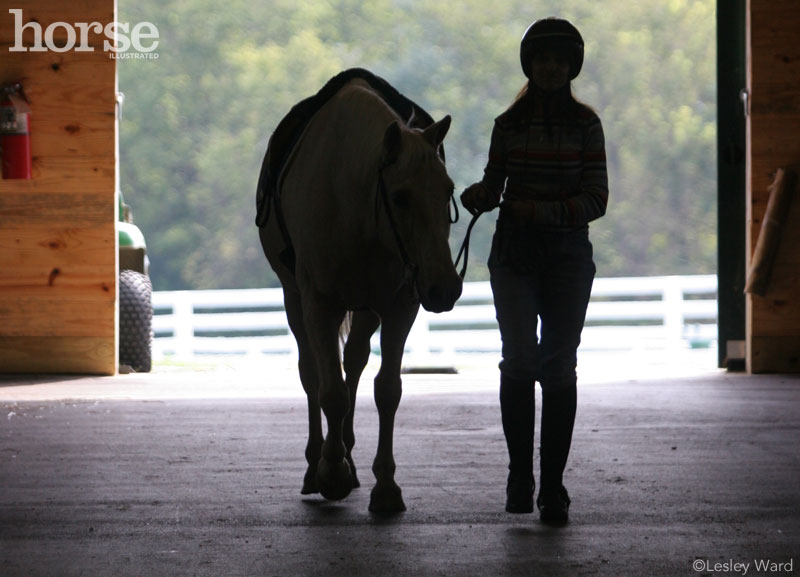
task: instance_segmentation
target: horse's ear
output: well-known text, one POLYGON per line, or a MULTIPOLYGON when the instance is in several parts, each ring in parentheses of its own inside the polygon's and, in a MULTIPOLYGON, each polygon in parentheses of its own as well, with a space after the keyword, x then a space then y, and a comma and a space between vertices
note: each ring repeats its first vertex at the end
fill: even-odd
POLYGON ((451 115, 447 115, 439 121, 431 125, 423 131, 423 136, 431 143, 434 148, 438 148, 442 143, 451 125, 451 115))
POLYGON ((397 160, 400 154, 402 143, 402 137, 400 125, 394 120, 385 131, 383 143, 384 153, 384 161, 386 164, 390 164, 397 160))

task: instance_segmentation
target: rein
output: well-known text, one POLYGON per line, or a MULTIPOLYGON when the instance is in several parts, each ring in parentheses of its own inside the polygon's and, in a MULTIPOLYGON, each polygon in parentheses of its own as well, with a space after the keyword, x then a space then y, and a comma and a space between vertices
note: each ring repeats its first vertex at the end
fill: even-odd
MULTIPOLYGON (((419 268, 416 264, 412 262, 398 229, 390 203, 386 186, 383 176, 383 171, 390 163, 383 162, 379 168, 378 175, 376 206, 376 219, 378 218, 379 200, 383 201, 391 229, 403 261, 409 279, 415 279, 419 268)), ((466 275, 468 261, 469 243, 473 228, 481 213, 473 215, 466 232, 465 237, 460 247, 454 266, 457 268, 462 255, 464 259, 459 275, 463 282, 466 275)), ((453 192, 450 196, 448 207, 449 218, 451 225, 459 221, 459 211, 456 198, 453 192), (453 212, 449 210, 450 203, 453 207, 453 212)))

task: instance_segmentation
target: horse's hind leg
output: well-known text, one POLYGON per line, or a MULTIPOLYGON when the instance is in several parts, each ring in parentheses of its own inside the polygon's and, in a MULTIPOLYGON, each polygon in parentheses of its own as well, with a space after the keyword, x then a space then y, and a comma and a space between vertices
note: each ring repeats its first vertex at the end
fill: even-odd
POLYGON ((369 358, 370 352, 370 338, 381 323, 378 315, 370 311, 355 311, 353 315, 352 322, 343 353, 343 363, 345 374, 345 380, 350 397, 350 410, 344 420, 343 437, 346 449, 346 457, 351 469, 352 480, 354 489, 360 486, 352 456, 352 451, 355 443, 354 424, 354 417, 357 391, 360 378, 369 358))
POLYGON ((303 320, 303 316, 299 293, 295 290, 284 289, 284 299, 288 322, 297 343, 299 355, 298 366, 301 382, 307 397, 309 430, 305 454, 308 465, 304 478, 301 494, 305 495, 319 492, 316 481, 317 468, 321 453, 323 439, 319 398, 319 381, 313 356, 310 347, 303 320))
POLYGON ((418 303, 407 302, 399 305, 399 309, 382 317, 381 342, 381 367, 375 379, 375 401, 379 416, 379 437, 377 451, 372 470, 376 478, 376 484, 372 491, 369 510, 374 512, 389 513, 401 512, 406 510, 401 490, 394 479, 396 465, 393 454, 393 435, 395 416, 402 394, 402 384, 400 374, 403 353, 405 342, 418 310, 418 303))

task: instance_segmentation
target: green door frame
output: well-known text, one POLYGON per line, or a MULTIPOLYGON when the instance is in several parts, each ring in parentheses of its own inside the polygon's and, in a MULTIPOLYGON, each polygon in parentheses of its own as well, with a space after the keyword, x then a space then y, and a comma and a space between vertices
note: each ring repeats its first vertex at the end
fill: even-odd
POLYGON ((745 302, 744 288, 746 273, 745 267, 746 139, 746 117, 742 95, 746 89, 746 0, 717 0, 717 84, 718 168, 718 359, 720 367, 739 370, 744 370, 745 302))

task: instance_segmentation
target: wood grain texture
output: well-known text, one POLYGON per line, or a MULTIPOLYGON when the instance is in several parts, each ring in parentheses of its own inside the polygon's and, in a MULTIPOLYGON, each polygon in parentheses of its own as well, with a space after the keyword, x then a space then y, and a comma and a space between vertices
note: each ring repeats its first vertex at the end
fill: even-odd
POLYGON ((106 337, 0 337, 0 366, 4 373, 54 373, 97 374, 112 375, 116 373, 117 367, 116 345, 113 340, 106 337))
POLYGON ((115 285, 105 287, 99 278, 95 286, 73 293, 53 288, 53 294, 49 295, 44 291, 31 291, 23 296, 5 296, 0 304, 0 314, 4 319, 4 324, 0 329, 0 336, 67 337, 104 337, 113 339, 115 330, 115 300, 114 295, 115 285))
POLYGON ((93 227, 60 226, 49 223, 40 224, 29 223, 26 227, 12 230, 7 228, 4 235, 0 236, 0 278, 7 276, 10 270, 20 270, 40 262, 63 267, 76 265, 107 266, 114 266, 114 254, 109 248, 109 244, 113 244, 113 226, 109 224, 112 230, 101 227, 93 227))
MULTIPOLYGON (((102 48, 103 36, 95 35, 91 45, 100 47, 92 52, 9 52, 13 37, 13 17, 7 9, 22 7, 26 22, 35 20, 44 27, 53 22, 110 22, 114 20, 114 0, 28 0, 17 4, 2 0, 0 7, 0 52, 2 56, 0 84, 21 80, 31 106, 32 180, 0 180, 0 372, 74 372, 114 374, 117 361, 117 252, 115 175, 116 93, 116 63, 102 48)), ((65 28, 57 27, 55 38, 64 38, 65 28)), ((23 38, 33 37, 31 30, 23 38)))
MULTIPOLYGON (((792 0, 750 0, 748 4, 749 16, 749 57, 748 88, 752 99, 748 120, 749 152, 747 209, 748 268, 752 258, 769 199, 769 187, 778 168, 800 167, 800 45, 797 41, 797 31, 800 24, 800 3, 792 0)), ((800 370, 797 360, 800 355, 800 227, 800 203, 795 197, 789 209, 767 291, 764 296, 748 295, 746 303, 747 365, 750 372, 795 372, 800 370)))
POLYGON ((750 360, 751 372, 756 373, 800 373, 800 336, 792 336, 782 335, 777 337, 765 336, 753 337, 752 356, 750 360))
MULTIPOLYGON (((69 176, 79 171, 78 179, 95 177, 94 173, 86 174, 86 159, 96 159, 107 164, 114 161, 115 83, 115 62, 102 52, 88 54, 44 52, 15 55, 0 72, 0 83, 9 83, 22 79, 26 95, 31 105, 31 141, 35 180, 46 179, 40 186, 52 188, 54 184, 46 180, 59 177, 51 173, 59 169, 69 176), (76 165, 55 161, 59 157, 69 158, 76 165)), ((0 181, 0 191, 15 185, 10 181, 0 181)))

